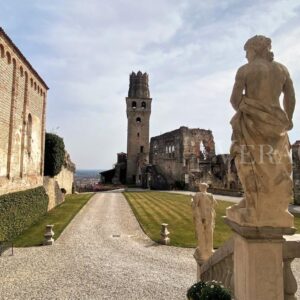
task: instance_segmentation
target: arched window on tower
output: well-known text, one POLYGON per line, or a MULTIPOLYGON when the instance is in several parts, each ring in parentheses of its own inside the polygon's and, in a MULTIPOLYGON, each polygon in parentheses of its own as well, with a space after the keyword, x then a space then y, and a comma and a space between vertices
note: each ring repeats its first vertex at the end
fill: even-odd
POLYGON ((141 123, 141 118, 139 117, 136 118, 136 123, 141 123))
POLYGON ((141 107, 144 109, 146 109, 146 102, 143 101, 141 104, 141 107))
POLYGON ((132 101, 132 108, 135 109, 137 105, 136 102, 137 101, 132 101))
POLYGON ((32 118, 31 114, 28 114, 27 127, 27 151, 29 156, 31 155, 32 147, 32 118))

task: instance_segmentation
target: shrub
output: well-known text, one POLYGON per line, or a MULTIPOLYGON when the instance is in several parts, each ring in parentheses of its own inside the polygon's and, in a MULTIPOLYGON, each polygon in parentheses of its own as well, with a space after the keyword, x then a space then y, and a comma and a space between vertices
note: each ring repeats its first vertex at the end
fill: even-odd
POLYGON ((57 135, 52 133, 46 133, 45 142, 45 149, 44 170, 44 175, 53 177, 58 174, 61 170, 64 163, 65 155, 65 147, 63 139, 57 135))
POLYGON ((190 300, 230 300, 232 299, 229 291, 216 281, 212 280, 214 281, 208 282, 206 282, 200 281, 190 287, 187 293, 187 298, 190 300))
POLYGON ((47 212, 48 202, 49 200, 44 187, 41 187, 19 192, 7 194, 0 196, 0 240, 12 240, 23 231, 36 221, 47 212))

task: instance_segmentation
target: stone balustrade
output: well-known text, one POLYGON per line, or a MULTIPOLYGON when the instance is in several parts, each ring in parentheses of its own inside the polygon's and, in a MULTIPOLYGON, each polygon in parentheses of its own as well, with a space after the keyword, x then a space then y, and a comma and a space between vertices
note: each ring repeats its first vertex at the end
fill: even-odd
POLYGON ((224 243, 217 251, 215 251, 213 255, 201 265, 199 267, 199 260, 198 263, 198 280, 207 281, 215 280, 221 282, 224 286, 230 290, 233 290, 233 262, 234 240, 230 239, 224 243))
MULTIPOLYGON (((217 250, 214 253, 210 258, 203 263, 195 256, 198 266, 198 280, 207 281, 215 280, 221 282, 227 288, 232 291, 234 291, 234 267, 233 263, 234 247, 234 239, 232 238, 227 241, 217 250)), ((285 241, 283 244, 283 263, 284 285, 284 300, 295 300, 297 299, 295 295, 297 291, 297 283, 291 268, 292 261, 296 258, 300 258, 300 234, 296 234, 292 236, 284 236, 285 241)))

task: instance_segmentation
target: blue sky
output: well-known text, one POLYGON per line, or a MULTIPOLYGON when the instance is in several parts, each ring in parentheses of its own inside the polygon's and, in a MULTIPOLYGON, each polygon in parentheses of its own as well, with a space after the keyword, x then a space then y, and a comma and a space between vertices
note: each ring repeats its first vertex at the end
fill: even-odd
MULTIPOLYGON (((115 161, 117 152, 126 151, 127 122, 125 100, 128 91, 129 73, 140 70, 149 74, 150 92, 153 98, 150 137, 184 126, 211 129, 214 134, 217 152, 223 153, 229 152, 231 129, 229 122, 234 112, 230 105, 229 100, 236 71, 242 64, 246 63, 243 47, 246 40, 256 34, 262 34, 271 37, 275 59, 287 66, 294 82, 296 97, 300 92, 300 2, 296 0, 235 1, 165 0, 93 0, 9 1, 1 0, 0 11, 0 24, 50 87, 47 105, 47 130, 58 134, 63 137, 67 148, 78 168, 110 168, 115 161)), ((297 104, 294 117, 294 128, 290 133, 291 143, 300 138, 300 103, 297 104)))

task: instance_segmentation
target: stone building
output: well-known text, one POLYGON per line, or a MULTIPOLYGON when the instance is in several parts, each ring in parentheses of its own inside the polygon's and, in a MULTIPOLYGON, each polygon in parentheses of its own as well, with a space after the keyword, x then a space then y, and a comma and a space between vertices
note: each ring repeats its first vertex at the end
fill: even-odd
POLYGON ((300 205, 300 140, 297 140, 292 146, 293 167, 293 172, 294 190, 294 203, 298 205, 300 205))
POLYGON ((148 164, 149 156, 149 122, 151 111, 151 101, 148 82, 148 74, 140 71, 137 74, 133 72, 130 76, 130 80, 128 96, 126 99, 128 125, 127 134, 127 167, 126 180, 127 184, 132 184, 141 185, 142 181, 142 169, 148 164))
POLYGON ((43 171, 45 124, 46 96, 48 88, 46 84, 17 47, 7 35, 1 27, 0 29, 0 132, 0 195, 11 192, 37 187, 43 185, 43 171))
POLYGON ((147 181, 150 173, 150 187, 157 189, 184 188, 191 190, 196 190, 196 185, 200 182, 208 182, 210 187, 219 193, 229 194, 235 191, 239 192, 241 186, 238 178, 233 159, 228 154, 220 155, 215 155, 215 146, 213 134, 210 130, 196 128, 190 129, 187 127, 180 127, 179 129, 151 138, 150 147, 150 165, 144 172, 149 174, 143 180, 147 181))
POLYGON ((190 188, 194 187, 196 181, 201 176, 203 180, 207 181, 210 177, 210 165, 211 159, 215 154, 215 148, 214 139, 211 131, 197 128, 190 129, 187 127, 180 127, 179 129, 151 138, 150 147, 150 163, 154 169, 153 174, 157 174, 157 176, 153 175, 151 180, 153 186, 159 181, 159 186, 161 186, 165 180, 167 186, 182 185, 184 184, 190 188))
POLYGON ((99 173, 100 175, 100 179, 102 183, 110 184, 114 184, 118 185, 127 183, 126 182, 126 172, 127 158, 127 154, 122 152, 117 154, 117 163, 115 163, 114 168, 109 170, 105 170, 105 171, 99 173))

